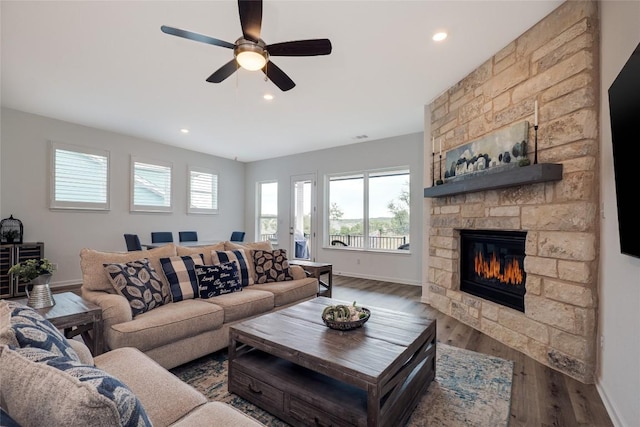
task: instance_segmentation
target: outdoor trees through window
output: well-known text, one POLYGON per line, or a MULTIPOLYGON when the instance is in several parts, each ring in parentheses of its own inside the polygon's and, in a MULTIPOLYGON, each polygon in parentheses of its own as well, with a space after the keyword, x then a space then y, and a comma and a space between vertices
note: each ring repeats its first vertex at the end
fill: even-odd
POLYGON ((410 173, 408 169, 393 169, 395 170, 374 171, 345 175, 334 175, 329 177, 329 188, 328 213, 329 223, 327 241, 331 246, 346 246, 355 248, 389 250, 406 249, 409 242, 410 230, 410 173))
POLYGON ((277 204, 278 196, 278 186, 277 182, 260 182, 258 185, 258 204, 259 208, 258 223, 258 241, 268 240, 275 244, 277 243, 277 234, 278 208, 277 204))

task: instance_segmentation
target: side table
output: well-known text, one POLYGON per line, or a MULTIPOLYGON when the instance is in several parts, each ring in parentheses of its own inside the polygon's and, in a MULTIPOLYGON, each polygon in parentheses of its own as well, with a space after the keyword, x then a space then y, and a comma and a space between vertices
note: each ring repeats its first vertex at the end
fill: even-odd
MULTIPOLYGON (((78 295, 72 292, 64 292, 62 293, 52 294, 56 305, 46 308, 36 309, 44 318, 48 320, 57 328, 63 330, 66 338, 70 339, 80 334, 93 356, 97 356, 103 352, 103 343, 102 312, 100 307, 83 299, 78 295), (89 331, 94 335, 90 336, 89 331)), ((26 305, 27 298, 13 300, 26 305)))
POLYGON ((331 298, 332 290, 332 263, 322 263, 295 259, 297 260, 289 260, 289 264, 298 265, 304 269, 308 276, 317 278, 319 283, 319 290, 317 296, 323 296, 331 298), (321 276, 326 273, 328 276, 327 282, 322 281, 321 276))

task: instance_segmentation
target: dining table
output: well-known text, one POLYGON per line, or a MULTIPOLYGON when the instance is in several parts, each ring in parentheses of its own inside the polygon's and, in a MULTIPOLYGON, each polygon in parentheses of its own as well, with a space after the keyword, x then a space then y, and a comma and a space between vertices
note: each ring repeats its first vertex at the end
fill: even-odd
POLYGON ((156 248, 172 243, 182 246, 189 247, 193 247, 208 246, 217 244, 223 241, 221 240, 209 240, 205 241, 195 241, 173 242, 168 242, 146 243, 141 243, 142 248, 151 249, 156 248))

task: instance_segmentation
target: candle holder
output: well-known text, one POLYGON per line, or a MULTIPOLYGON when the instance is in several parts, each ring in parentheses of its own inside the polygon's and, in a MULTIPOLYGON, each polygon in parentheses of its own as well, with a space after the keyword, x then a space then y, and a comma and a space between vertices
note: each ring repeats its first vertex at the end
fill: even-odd
POLYGON ((534 162, 532 163, 537 164, 538 162, 538 124, 534 125, 534 162))
POLYGON ((439 163, 438 161, 439 167, 439 178, 436 182, 436 185, 440 185, 444 183, 442 179, 442 173, 441 162, 442 154, 439 154, 439 163))
POLYGON ((432 187, 435 186, 435 152, 432 152, 432 187))

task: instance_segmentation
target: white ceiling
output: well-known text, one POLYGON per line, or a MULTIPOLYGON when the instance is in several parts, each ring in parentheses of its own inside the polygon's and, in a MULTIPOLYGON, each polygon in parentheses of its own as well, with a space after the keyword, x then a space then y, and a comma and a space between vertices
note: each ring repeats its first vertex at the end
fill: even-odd
POLYGON ((557 7, 563 1, 292 1, 264 0, 261 38, 268 44, 300 39, 329 38, 334 46, 331 55, 310 57, 273 57, 273 62, 289 75, 298 86, 283 93, 273 83, 264 81, 263 73, 240 70, 220 84, 207 83, 205 78, 233 57, 232 50, 164 34, 159 26, 166 25, 199 33, 233 43, 241 34, 236 1, 1 1, 1 98, 2 106, 246 162, 360 142, 355 136, 366 135, 372 140, 423 131, 423 107, 557 7), (446 30, 450 36, 442 43, 434 43, 430 37, 438 30, 446 30), (269 91, 276 98, 268 103, 261 96, 269 91), (185 127, 191 130, 186 136, 179 131, 185 127))

